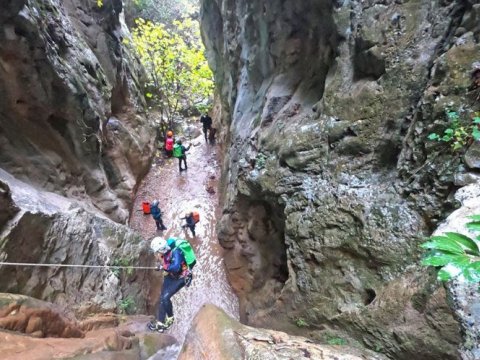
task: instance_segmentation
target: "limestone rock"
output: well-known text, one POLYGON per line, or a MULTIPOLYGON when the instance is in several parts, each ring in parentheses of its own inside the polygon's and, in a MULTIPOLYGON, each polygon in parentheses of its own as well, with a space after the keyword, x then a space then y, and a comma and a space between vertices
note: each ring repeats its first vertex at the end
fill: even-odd
POLYGON ((231 282, 240 299, 242 318, 248 324, 276 329, 320 339, 323 333, 321 327, 339 327, 358 341, 393 358, 459 359, 460 330, 451 310, 447 305, 441 285, 419 265, 420 242, 458 204, 453 197, 455 176, 462 160, 447 148, 426 139, 431 132, 442 132, 448 125, 445 110, 450 107, 476 112, 476 78, 472 71, 479 54, 477 8, 459 6, 460 2, 338 1, 248 1, 202 0, 202 29, 210 64, 215 73, 218 96, 214 114, 228 153, 223 167, 222 218, 218 223, 219 241, 226 250, 225 260, 231 282), (300 318, 315 326, 300 328, 294 323, 300 318), (452 23, 451 15, 458 5, 462 10, 452 23))
POLYGON ((257 329, 243 325, 231 318, 220 309, 212 305, 205 305, 196 316, 184 344, 178 360, 199 359, 233 360, 240 359, 260 359, 264 360, 275 359, 307 359, 330 360, 338 359, 349 360, 356 360, 365 359, 376 360, 386 359, 384 356, 367 351, 346 346, 319 345, 305 338, 288 335, 284 333, 263 329, 257 329))
POLYGON ((142 88, 143 73, 121 41, 130 35, 123 24, 122 4, 120 0, 107 1, 100 9, 94 0, 57 0, 45 2, 16 0, 9 0, 2 8, 0 19, 0 109, 0 167, 15 177, 39 187, 83 202, 91 208, 99 208, 113 220, 123 223, 127 221, 132 194, 138 181, 144 176, 153 154, 154 133, 152 125, 145 115, 142 88), (107 121, 114 117, 123 131, 113 131, 107 121))

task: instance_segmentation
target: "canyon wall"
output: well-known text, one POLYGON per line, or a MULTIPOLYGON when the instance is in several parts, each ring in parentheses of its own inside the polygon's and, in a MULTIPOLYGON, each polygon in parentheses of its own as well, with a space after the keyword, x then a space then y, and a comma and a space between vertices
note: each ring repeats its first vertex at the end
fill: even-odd
POLYGON ((231 281, 240 298, 243 321, 252 325, 277 329, 321 339, 337 333, 396 359, 458 359, 461 331, 448 304, 446 289, 434 279, 436 274, 418 266, 421 252, 418 246, 457 205, 453 195, 458 188, 477 181, 479 166, 475 142, 468 150, 463 162, 462 152, 454 153, 448 145, 426 140, 431 132, 442 132, 448 125, 445 110, 454 110, 466 119, 479 108, 477 86, 480 21, 480 5, 467 1, 290 1, 202 0, 202 30, 210 64, 215 74, 217 95, 216 118, 226 153, 223 169, 223 212, 218 228, 220 242, 226 250, 226 263, 231 281))
POLYGON ((103 5, 94 0, 4 0, 0 17, 0 260, 10 262, 92 265, 98 268, 14 267, 2 266, 0 270, 0 291, 24 294, 70 308, 80 315, 117 310, 129 304, 129 311, 145 311, 148 282, 144 272, 107 268, 106 265, 137 265, 149 261, 140 236, 126 227, 131 209, 134 192, 148 169, 153 156, 156 130, 146 115, 143 93, 143 71, 138 61, 123 45, 123 40, 130 35, 124 24, 121 0, 104 1, 103 5))

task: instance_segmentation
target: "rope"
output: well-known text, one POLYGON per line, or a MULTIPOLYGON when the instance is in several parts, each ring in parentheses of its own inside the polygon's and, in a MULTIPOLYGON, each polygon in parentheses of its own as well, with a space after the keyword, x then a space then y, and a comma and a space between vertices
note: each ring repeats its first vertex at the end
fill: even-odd
POLYGON ((4 262, 0 262, 0 266, 14 266, 37 267, 56 267, 79 268, 100 268, 107 269, 105 268, 126 269, 152 270, 156 270, 156 267, 149 267, 127 266, 105 265, 91 265, 69 264, 52 264, 36 263, 38 264, 32 263, 24 263, 4 262))

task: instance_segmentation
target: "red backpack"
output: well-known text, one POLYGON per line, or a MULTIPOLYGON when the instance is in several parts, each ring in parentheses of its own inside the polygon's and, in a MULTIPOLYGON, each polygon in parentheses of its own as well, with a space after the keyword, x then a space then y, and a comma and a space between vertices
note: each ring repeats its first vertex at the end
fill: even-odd
POLYGON ((170 137, 166 139, 165 149, 168 151, 169 151, 173 150, 174 142, 173 138, 170 137))

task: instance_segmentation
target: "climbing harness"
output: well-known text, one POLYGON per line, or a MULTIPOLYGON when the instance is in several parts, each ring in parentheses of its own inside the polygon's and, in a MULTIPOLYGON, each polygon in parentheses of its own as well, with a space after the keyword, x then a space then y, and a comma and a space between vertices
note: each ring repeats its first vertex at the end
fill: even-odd
POLYGON ((92 265, 70 264, 54 264, 36 263, 26 263, 4 262, 0 262, 0 266, 14 266, 37 267, 56 267, 79 268, 95 268, 106 269, 110 268, 121 269, 127 269, 148 270, 155 270, 158 268, 154 267, 128 266, 104 265, 92 265))

